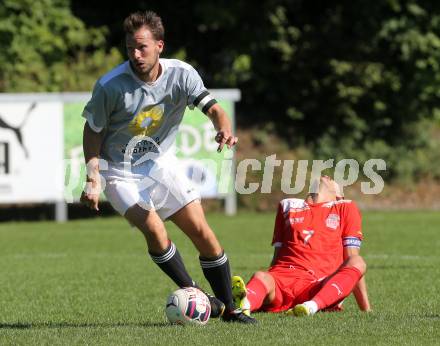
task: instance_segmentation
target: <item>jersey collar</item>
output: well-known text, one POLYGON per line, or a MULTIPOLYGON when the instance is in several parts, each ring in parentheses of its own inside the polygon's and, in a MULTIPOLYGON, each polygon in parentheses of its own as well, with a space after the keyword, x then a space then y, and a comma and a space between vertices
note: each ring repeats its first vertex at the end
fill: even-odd
POLYGON ((163 59, 159 59, 159 63, 161 66, 161 73, 159 77, 152 83, 147 83, 143 81, 136 75, 131 66, 129 60, 126 61, 126 70, 129 75, 137 82, 142 86, 147 88, 156 86, 158 83, 163 77, 165 73, 166 69, 166 67, 162 60, 163 59))

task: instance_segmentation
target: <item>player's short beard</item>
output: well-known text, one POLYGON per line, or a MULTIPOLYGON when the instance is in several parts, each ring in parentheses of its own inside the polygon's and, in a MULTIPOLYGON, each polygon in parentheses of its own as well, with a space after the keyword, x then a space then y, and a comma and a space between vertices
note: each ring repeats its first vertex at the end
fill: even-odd
POLYGON ((150 74, 152 70, 156 65, 158 63, 160 54, 157 54, 156 58, 154 62, 154 63, 149 66, 147 64, 147 70, 145 71, 140 71, 134 62, 130 61, 131 64, 133 69, 137 72, 138 76, 142 79, 143 76, 149 77, 150 74))

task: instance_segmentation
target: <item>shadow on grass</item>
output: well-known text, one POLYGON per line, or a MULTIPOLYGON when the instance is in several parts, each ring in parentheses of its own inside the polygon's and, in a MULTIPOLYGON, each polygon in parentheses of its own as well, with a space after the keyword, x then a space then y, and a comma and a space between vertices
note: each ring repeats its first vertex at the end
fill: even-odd
POLYGON ((148 328, 155 327, 170 327, 171 325, 165 322, 156 322, 134 323, 126 322, 104 323, 85 323, 63 322, 59 322, 25 323, 19 322, 17 323, 0 323, 0 330, 3 329, 51 329, 74 328, 107 328, 130 327, 148 328))

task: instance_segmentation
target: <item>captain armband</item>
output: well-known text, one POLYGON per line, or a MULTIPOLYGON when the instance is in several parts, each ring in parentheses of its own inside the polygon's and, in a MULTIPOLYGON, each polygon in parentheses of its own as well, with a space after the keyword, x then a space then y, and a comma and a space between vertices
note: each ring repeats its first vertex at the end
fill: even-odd
POLYGON ((213 98, 208 91, 205 90, 205 91, 200 94, 194 101, 193 104, 200 110, 205 114, 206 114, 210 107, 217 103, 216 99, 213 98))
POLYGON ((346 248, 360 248, 362 243, 361 239, 360 239, 356 237, 346 237, 344 238, 343 239, 343 247, 346 248))

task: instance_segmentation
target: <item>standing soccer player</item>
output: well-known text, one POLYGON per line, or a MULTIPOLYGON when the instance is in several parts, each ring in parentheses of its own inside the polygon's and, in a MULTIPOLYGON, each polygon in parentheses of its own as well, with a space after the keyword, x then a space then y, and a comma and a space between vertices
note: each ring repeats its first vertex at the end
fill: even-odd
POLYGON ((226 145, 230 149, 238 140, 232 133, 230 122, 225 112, 207 90, 195 69, 188 64, 178 60, 160 58, 164 45, 164 28, 160 17, 153 11, 131 13, 124 22, 128 60, 115 68, 99 79, 95 85, 91 99, 84 109, 83 116, 87 119, 84 129, 83 145, 87 169, 87 188, 80 199, 91 208, 97 210, 101 183, 100 172, 105 180, 104 193, 114 208, 141 231, 145 237, 151 259, 180 287, 196 286, 186 269, 176 246, 168 237, 163 220, 171 220, 189 237, 199 252, 201 267, 217 298, 210 297, 213 317, 222 316, 223 320, 245 323, 256 323, 255 319, 248 317, 239 309, 235 309, 232 296, 229 261, 213 232, 206 221, 200 202, 200 197, 187 180, 184 172, 179 170, 175 157, 171 150, 186 107, 197 107, 210 118, 217 132, 215 139, 219 144, 218 152, 226 145), (99 167, 99 158, 106 160, 106 167, 99 167))

